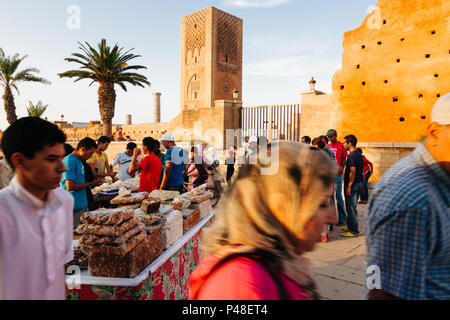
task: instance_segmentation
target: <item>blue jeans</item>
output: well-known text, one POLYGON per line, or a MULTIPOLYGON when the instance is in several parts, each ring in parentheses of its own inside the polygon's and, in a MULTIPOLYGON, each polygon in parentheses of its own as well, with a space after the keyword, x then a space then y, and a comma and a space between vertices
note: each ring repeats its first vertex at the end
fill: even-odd
POLYGON ((336 198, 338 214, 339 219, 339 223, 345 223, 347 219, 347 217, 345 211, 344 201, 342 195, 342 175, 341 177, 340 175, 335 177, 336 189, 336 198))
POLYGON ((369 171, 367 172, 362 184, 362 188, 360 194, 360 200, 365 201, 369 200, 368 199, 368 181, 371 175, 371 172, 369 171))
POLYGON ((346 209, 347 213, 347 225, 350 232, 356 235, 360 234, 359 233, 358 226, 357 209, 357 205, 358 197, 362 187, 362 183, 361 182, 357 183, 354 183, 351 188, 351 196, 347 196, 345 192, 347 186, 344 186, 345 202, 346 209))

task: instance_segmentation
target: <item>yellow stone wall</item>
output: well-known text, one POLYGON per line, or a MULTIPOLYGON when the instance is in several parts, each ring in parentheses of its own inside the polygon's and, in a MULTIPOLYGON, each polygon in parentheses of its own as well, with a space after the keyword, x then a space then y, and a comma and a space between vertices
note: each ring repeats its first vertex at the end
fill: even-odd
POLYGON ((361 141, 384 142, 406 142, 419 141, 425 134, 432 106, 437 99, 450 91, 450 0, 379 0, 374 11, 367 16, 361 26, 344 34, 342 68, 335 73, 332 83, 333 103, 337 111, 333 119, 333 125, 342 135, 353 134, 361 141))

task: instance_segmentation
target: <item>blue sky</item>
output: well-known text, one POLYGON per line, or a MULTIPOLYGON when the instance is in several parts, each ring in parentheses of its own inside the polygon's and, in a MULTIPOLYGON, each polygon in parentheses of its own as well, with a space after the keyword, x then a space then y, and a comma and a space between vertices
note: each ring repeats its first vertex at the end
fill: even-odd
MULTIPOLYGON (((68 122, 79 121, 100 120, 97 101, 97 84, 89 86, 90 82, 86 80, 75 83, 69 78, 60 79, 56 74, 78 67, 63 60, 72 53, 79 51, 77 41, 86 41, 95 46, 103 37, 112 45, 117 43, 126 49, 136 48, 133 53, 143 56, 131 61, 148 67, 142 73, 147 76, 152 85, 146 88, 128 86, 128 93, 116 86, 117 97, 114 123, 125 123, 125 114, 132 114, 134 123, 153 122, 153 92, 161 92, 161 121, 169 121, 179 113, 180 107, 179 87, 180 83, 180 21, 181 17, 212 5, 244 20, 243 76, 243 106, 300 103, 299 92, 308 89, 308 81, 313 75, 317 81, 317 89, 330 93, 332 76, 341 64, 343 33, 358 27, 365 18, 368 8, 375 4, 376 0, 328 0, 318 1, 296 0, 219 0, 215 1, 197 0, 134 1, 100 0, 93 1, 83 0, 17 0, 11 1, 1 0, 3 14, 0 23, 0 46, 8 56, 17 53, 30 55, 22 64, 22 68, 32 66, 41 70, 41 76, 51 81, 51 85, 23 84, 19 87, 20 95, 15 94, 17 116, 26 116, 28 100, 35 102, 41 100, 49 106, 45 114, 50 120, 59 120, 61 113, 68 122), (67 21, 72 15, 66 11, 72 4, 80 8, 80 29, 67 28, 67 21)), ((0 129, 4 130, 8 126, 3 106, 0 112, 0 129)))

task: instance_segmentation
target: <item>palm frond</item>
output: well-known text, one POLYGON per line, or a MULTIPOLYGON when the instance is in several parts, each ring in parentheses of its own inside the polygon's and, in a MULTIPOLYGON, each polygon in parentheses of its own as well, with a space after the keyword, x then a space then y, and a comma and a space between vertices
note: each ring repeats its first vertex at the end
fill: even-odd
POLYGON ((46 110, 48 106, 49 105, 43 105, 41 100, 40 99, 36 105, 34 105, 30 100, 29 103, 29 107, 27 108, 28 114, 29 116, 36 117, 41 117, 42 115, 46 110))

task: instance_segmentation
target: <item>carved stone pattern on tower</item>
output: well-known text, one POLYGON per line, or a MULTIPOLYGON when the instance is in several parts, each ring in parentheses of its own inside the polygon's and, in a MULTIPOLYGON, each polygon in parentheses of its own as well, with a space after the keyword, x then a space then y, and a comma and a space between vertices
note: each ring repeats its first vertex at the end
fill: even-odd
POLYGON ((193 100, 198 99, 200 98, 201 88, 201 81, 199 77, 196 74, 192 76, 188 84, 187 91, 187 96, 188 100, 193 100), (197 96, 195 96, 195 93, 197 93, 197 96))
POLYGON ((226 62, 234 64, 238 64, 238 19, 231 15, 224 12, 219 12, 218 18, 217 29, 217 45, 219 57, 220 61, 226 62), (226 61, 226 55, 228 55, 228 61, 226 61))
POLYGON ((196 47, 199 50, 206 45, 206 10, 200 11, 185 17, 186 32, 185 47, 185 53, 186 55, 189 49, 193 51, 196 47))

